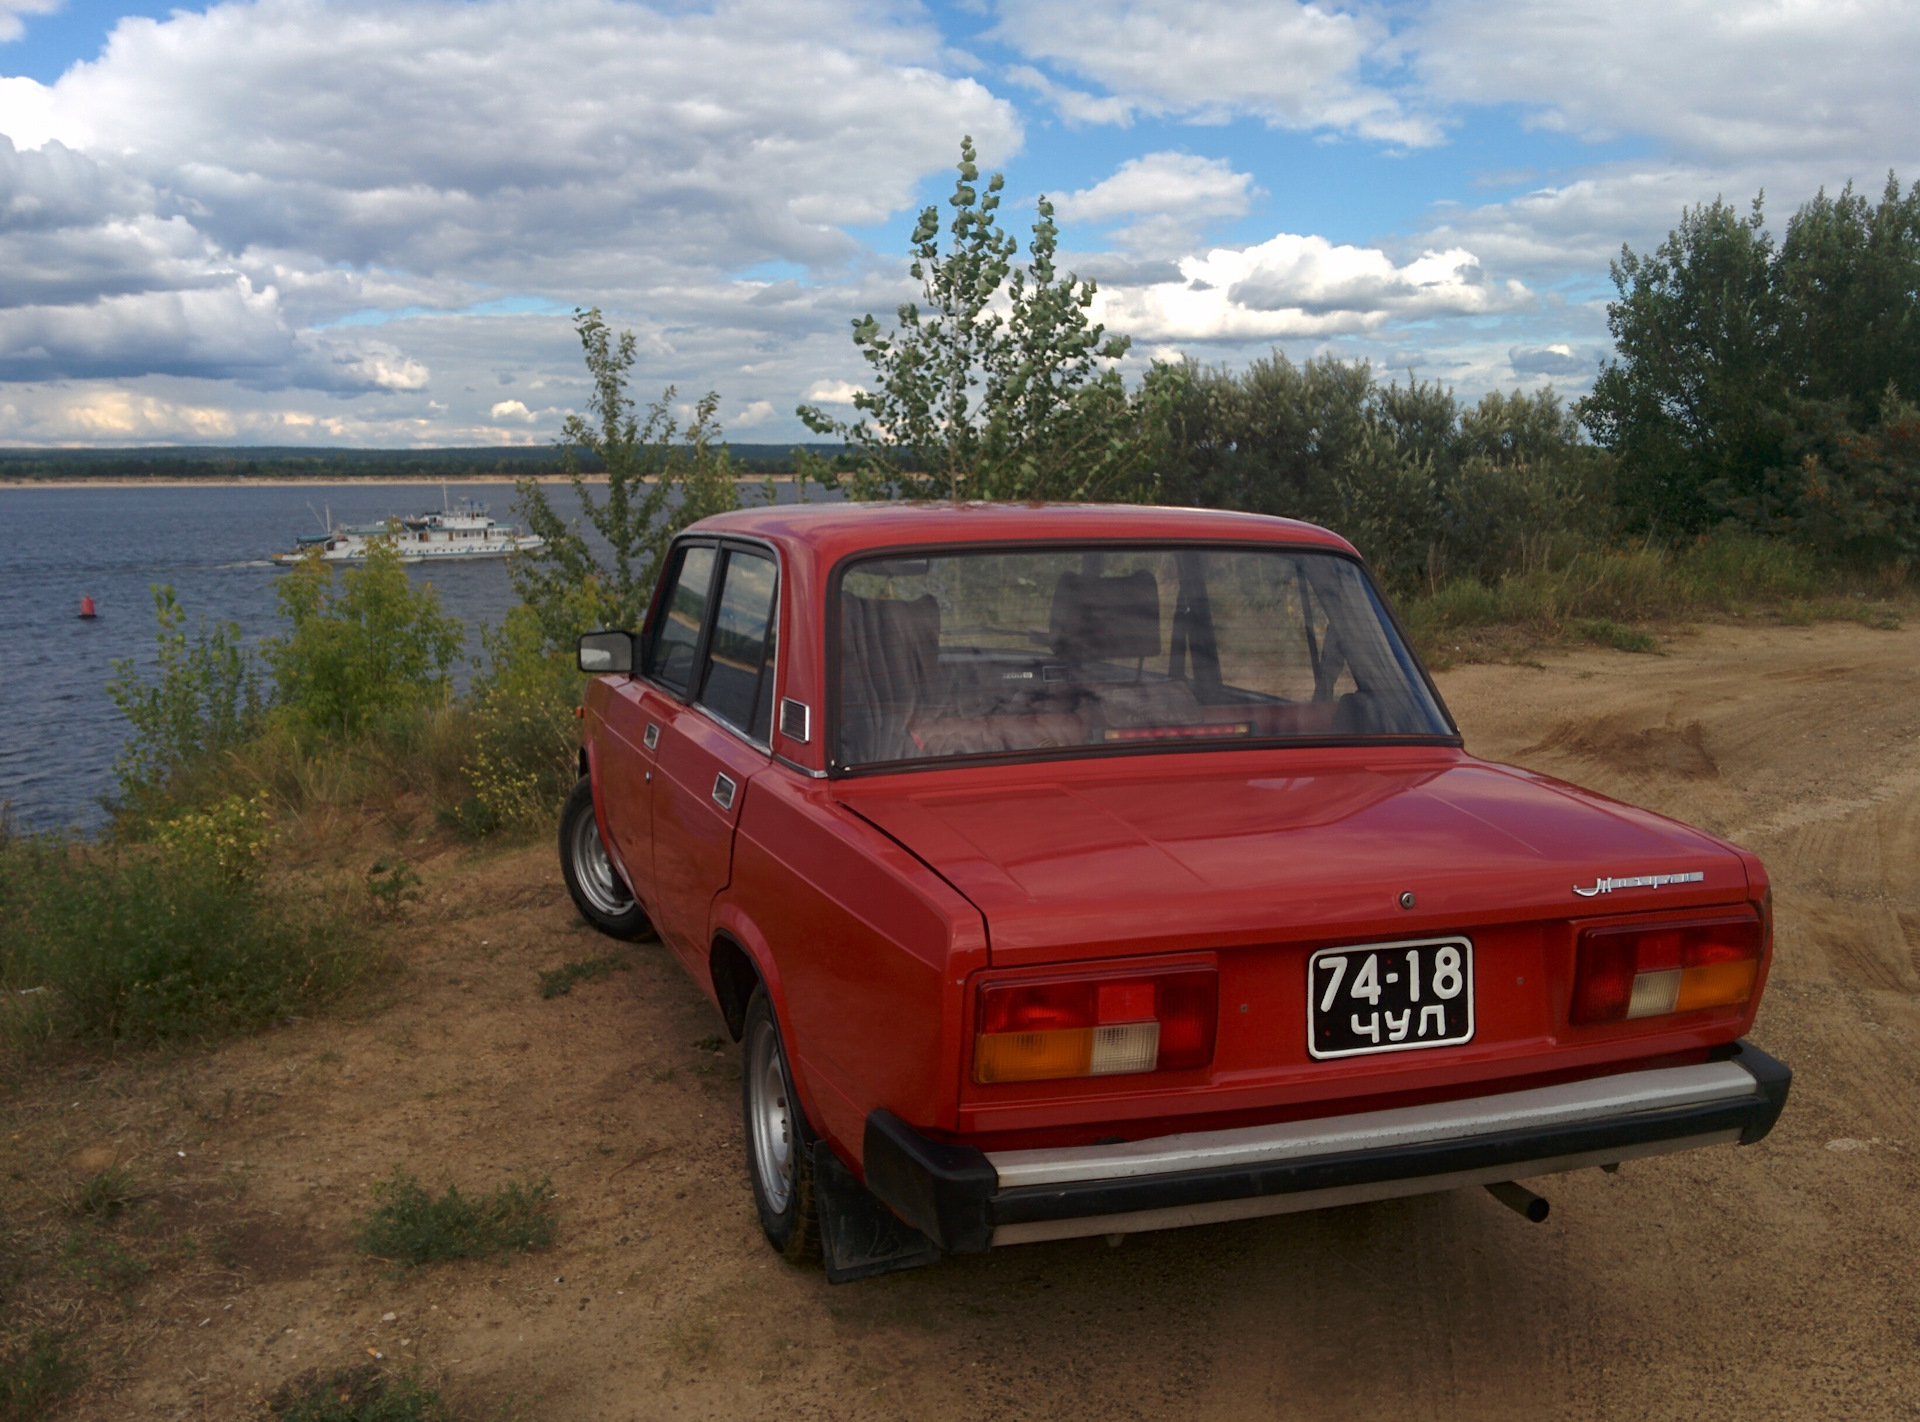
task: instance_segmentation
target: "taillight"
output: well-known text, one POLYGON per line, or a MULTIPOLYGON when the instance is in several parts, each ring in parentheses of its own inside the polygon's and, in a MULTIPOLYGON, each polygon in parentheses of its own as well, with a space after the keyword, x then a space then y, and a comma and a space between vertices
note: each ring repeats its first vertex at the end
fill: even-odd
POLYGON ((1127 1074, 1201 1067, 1212 1061, 1217 1025, 1217 973, 1210 967, 1113 977, 989 982, 980 986, 973 1077, 982 1084, 1028 1080, 1127 1074))
POLYGON ((1744 915, 1716 920, 1586 927, 1579 934, 1570 1021, 1577 1024, 1601 1023, 1745 1004, 1752 995, 1764 942, 1764 926, 1758 918, 1744 915))

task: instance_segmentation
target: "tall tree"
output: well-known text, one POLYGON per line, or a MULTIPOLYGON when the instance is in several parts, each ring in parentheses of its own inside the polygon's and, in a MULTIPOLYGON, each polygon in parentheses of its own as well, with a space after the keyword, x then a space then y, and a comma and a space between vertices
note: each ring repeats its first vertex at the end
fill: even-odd
POLYGON ((1164 368, 1151 372, 1139 393, 1130 396, 1115 365, 1130 344, 1090 319, 1097 286, 1058 268, 1058 231, 1051 203, 1040 197, 1025 264, 1018 263, 1019 243, 998 225, 1004 175, 991 174, 981 190, 976 149, 964 138, 944 251, 939 207, 925 207, 913 232, 910 274, 921 286, 921 301, 902 304, 890 332, 869 313, 853 321, 853 339, 872 373, 867 388, 855 394, 855 420, 836 420, 816 406, 801 405, 797 413, 813 432, 845 441, 850 452, 836 465, 807 460, 802 472, 863 498, 1045 498, 1136 497, 1149 481, 1163 409, 1179 373, 1164 368))
POLYGON ((548 647, 569 653, 579 632, 598 626, 638 628, 652 593, 659 561, 674 534, 698 518, 739 506, 731 455, 721 442, 717 393, 709 392, 697 402, 684 432, 672 410, 676 392, 670 385, 642 416, 627 388, 637 346, 630 330, 615 337, 597 308, 576 312, 576 325, 592 384, 585 415, 569 413, 557 443, 578 507, 608 549, 605 562, 574 522, 559 516, 539 482, 525 477, 516 483, 516 509, 545 543, 542 550, 513 558, 510 574, 519 597, 538 619, 548 647), (596 500, 585 483, 589 467, 606 478, 605 496, 596 500))
POLYGON ((1784 433, 1780 417, 1786 393, 1778 362, 1780 305, 1772 280, 1773 242, 1764 225, 1762 198, 1744 219, 1722 201, 1690 209, 1653 255, 1642 257, 1626 247, 1610 269, 1620 299, 1610 305, 1608 320, 1619 357, 1604 368, 1581 413, 1596 440, 1620 457, 1618 499, 1636 525, 1665 533, 1691 532, 1708 526, 1724 513, 1727 499, 1754 492, 1764 470, 1777 463, 1784 433))

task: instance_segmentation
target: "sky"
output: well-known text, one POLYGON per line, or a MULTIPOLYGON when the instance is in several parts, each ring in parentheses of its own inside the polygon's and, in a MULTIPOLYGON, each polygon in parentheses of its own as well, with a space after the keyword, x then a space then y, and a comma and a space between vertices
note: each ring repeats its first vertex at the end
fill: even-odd
POLYGON ((1042 194, 1056 203, 1069 268, 1098 281, 1097 317, 1134 341, 1126 368, 1182 357, 1234 368, 1271 353, 1365 359, 1392 377, 1440 381, 1464 395, 1545 385, 1578 396, 1608 356, 1609 260, 1657 245, 1688 205, 1723 197, 1744 209, 1763 188, 1775 226, 1816 191, 1920 179, 1920 7, 1909 0, 1324 0, 655 0, 244 0, 196 7, 89 0, 0 0, 0 445, 278 444, 392 447, 548 443, 587 388, 572 312, 593 305, 637 338, 636 392, 718 390, 726 434, 744 443, 800 440, 800 401, 843 415, 864 373, 849 322, 912 299, 906 248, 919 208, 948 196, 962 134, 1006 180, 1005 224, 1024 237, 1042 194))

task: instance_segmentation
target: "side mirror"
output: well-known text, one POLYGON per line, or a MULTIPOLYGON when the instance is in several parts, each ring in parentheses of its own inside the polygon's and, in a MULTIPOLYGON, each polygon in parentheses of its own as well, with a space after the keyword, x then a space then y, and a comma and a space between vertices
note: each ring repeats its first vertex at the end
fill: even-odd
POLYGON ((634 640, 631 633, 621 630, 602 630, 585 633, 578 639, 577 660, 580 671, 593 674, 608 674, 631 673, 634 668, 634 640))

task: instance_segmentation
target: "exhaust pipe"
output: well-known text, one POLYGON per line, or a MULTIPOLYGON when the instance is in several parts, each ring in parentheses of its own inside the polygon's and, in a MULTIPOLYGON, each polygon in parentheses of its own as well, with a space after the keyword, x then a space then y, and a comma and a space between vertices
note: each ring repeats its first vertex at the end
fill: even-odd
POLYGON ((1496 1182, 1486 1184, 1485 1189, 1499 1202, 1536 1224, 1543 1222, 1548 1218, 1550 1206, 1548 1201, 1514 1182, 1496 1182))

